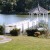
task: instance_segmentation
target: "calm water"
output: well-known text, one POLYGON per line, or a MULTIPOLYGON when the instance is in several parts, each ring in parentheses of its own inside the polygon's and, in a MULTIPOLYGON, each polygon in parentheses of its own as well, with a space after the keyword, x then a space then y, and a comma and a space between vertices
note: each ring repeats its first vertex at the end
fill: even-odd
POLYGON ((29 19, 29 16, 27 15, 6 15, 0 14, 0 24, 9 24, 14 23, 25 20, 29 19))
MULTIPOLYGON (((0 24, 9 24, 14 23, 25 20, 30 19, 32 20, 36 18, 36 14, 35 16, 32 15, 31 19, 29 15, 6 15, 0 14, 0 24)), ((50 28, 50 14, 49 16, 49 21, 48 24, 50 28)), ((42 19, 42 15, 41 17, 38 18, 42 19)))

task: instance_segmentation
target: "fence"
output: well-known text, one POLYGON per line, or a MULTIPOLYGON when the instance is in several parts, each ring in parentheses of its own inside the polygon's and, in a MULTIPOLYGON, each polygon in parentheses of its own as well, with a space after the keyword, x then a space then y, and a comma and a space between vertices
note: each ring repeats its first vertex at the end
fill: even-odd
POLYGON ((37 23, 37 21, 35 20, 29 21, 31 20, 25 20, 20 22, 19 22, 7 25, 5 25, 5 33, 9 33, 10 31, 11 30, 15 28, 17 28, 21 30, 19 31, 23 31, 32 27, 34 28, 34 27, 37 23))

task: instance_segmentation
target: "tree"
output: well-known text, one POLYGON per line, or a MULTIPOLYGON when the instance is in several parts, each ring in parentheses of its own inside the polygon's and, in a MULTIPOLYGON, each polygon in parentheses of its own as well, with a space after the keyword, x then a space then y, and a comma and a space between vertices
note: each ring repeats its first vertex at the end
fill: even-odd
POLYGON ((25 0, 18 0, 17 4, 17 8, 16 11, 19 12, 25 12, 25 0))
POLYGON ((2 1, 0 0, 0 11, 2 8, 2 1))
POLYGON ((48 10, 50 10, 50 0, 0 0, 0 10, 2 10, 2 13, 9 13, 11 11, 12 12, 19 12, 17 13, 22 12, 27 12, 31 9, 35 7, 37 7, 38 3, 40 3, 38 4, 48 10), (14 5, 11 4, 12 2, 13 4, 14 5), (14 11, 12 11, 12 10, 13 10, 14 11))
POLYGON ((2 5, 2 13, 9 13, 11 10, 11 4, 6 2, 2 5))

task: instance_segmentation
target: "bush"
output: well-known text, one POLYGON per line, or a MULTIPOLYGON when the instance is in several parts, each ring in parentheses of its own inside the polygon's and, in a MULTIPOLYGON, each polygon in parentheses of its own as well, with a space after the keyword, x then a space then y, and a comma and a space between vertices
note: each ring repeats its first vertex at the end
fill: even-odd
POLYGON ((26 31, 28 36, 34 36, 35 32, 37 32, 37 29, 29 29, 27 30, 26 31))
POLYGON ((12 30, 11 29, 10 34, 13 36, 18 36, 20 33, 20 29, 16 29, 16 28, 12 30))
POLYGON ((41 27, 42 27, 46 28, 47 26, 46 22, 42 20, 40 20, 38 24, 40 28, 41 27))
POLYGON ((4 28, 2 28, 4 27, 0 25, 0 35, 3 35, 4 28))

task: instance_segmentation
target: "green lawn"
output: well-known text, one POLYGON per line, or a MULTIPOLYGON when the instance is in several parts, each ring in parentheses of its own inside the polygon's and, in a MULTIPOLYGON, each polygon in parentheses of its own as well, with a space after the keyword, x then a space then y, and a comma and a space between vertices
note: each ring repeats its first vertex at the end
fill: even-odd
POLYGON ((23 36, 15 36, 17 37, 13 36, 15 37, 11 36, 10 38, 12 38, 12 41, 8 42, 9 43, 0 44, 0 50, 50 50, 50 39, 40 38, 33 37, 23 36))
POLYGON ((0 38, 1 41, 3 39, 1 38, 0 38))

